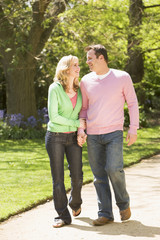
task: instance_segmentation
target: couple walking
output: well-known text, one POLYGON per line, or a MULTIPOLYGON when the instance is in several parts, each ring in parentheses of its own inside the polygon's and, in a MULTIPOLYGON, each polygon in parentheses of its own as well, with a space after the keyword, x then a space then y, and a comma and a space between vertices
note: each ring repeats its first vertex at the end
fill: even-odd
POLYGON ((132 81, 128 73, 108 67, 108 59, 107 52, 104 46, 98 44, 86 47, 87 57, 87 63, 91 72, 83 77, 80 83, 80 88, 78 79, 80 70, 78 58, 71 55, 63 57, 59 62, 57 66, 54 82, 49 86, 48 103, 49 121, 45 140, 46 144, 46 148, 49 156, 53 185, 53 197, 54 205, 58 215, 54 220, 53 227, 61 227, 72 222, 71 216, 67 206, 68 202, 65 190, 64 181, 64 154, 66 154, 71 180, 71 194, 69 200, 69 205, 72 210, 72 215, 75 217, 81 213, 81 206, 82 202, 81 195, 81 190, 83 181, 82 162, 82 146, 87 139, 88 156, 90 165, 94 176, 94 184, 96 189, 98 202, 98 218, 93 221, 93 225, 103 225, 108 223, 114 221, 112 209, 112 199, 109 182, 109 179, 113 188, 117 206, 119 208, 121 220, 128 220, 131 216, 129 195, 126 189, 125 176, 123 168, 123 134, 124 112, 124 103, 127 102, 129 111, 130 121, 129 129, 126 140, 128 146, 132 145, 137 139, 137 132, 139 121, 138 103, 132 81))

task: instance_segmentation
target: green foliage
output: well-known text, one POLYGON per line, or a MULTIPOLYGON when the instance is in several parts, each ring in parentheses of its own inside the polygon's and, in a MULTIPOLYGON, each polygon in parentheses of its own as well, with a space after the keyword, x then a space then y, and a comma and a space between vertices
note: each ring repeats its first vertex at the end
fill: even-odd
MULTIPOLYGON (((141 30, 141 40, 142 38, 141 45, 142 51, 144 54, 144 67, 145 69, 144 78, 139 87, 142 91, 139 91, 139 95, 143 96, 142 102, 144 106, 144 110, 148 112, 152 109, 158 109, 160 105, 160 53, 160 49, 159 45, 160 41, 160 30, 159 26, 160 12, 160 6, 158 7, 150 8, 145 8, 144 11, 143 22, 141 30)), ((144 5, 147 7, 147 6, 158 5, 160 1, 156 0, 154 2, 149 0, 150 1, 144 1, 144 5)))
MULTIPOLYGON (((160 12, 160 7, 147 8, 147 7, 152 6, 157 4, 157 5, 159 4, 159 0, 153 0, 155 1, 148 0, 144 0, 144 5, 146 8, 144 8, 143 21, 142 27, 141 30, 141 36, 143 40, 141 43, 141 46, 142 48, 145 52, 145 54, 150 54, 150 50, 153 49, 159 48, 160 32, 159 24, 160 12)), ((155 50, 155 52, 153 51, 155 54, 156 52, 155 50)))
POLYGON ((46 130, 45 128, 35 129, 37 128, 28 128, 26 129, 20 128, 17 126, 10 126, 5 123, 0 123, 0 139, 16 139, 14 140, 21 139, 40 139, 44 138, 44 137, 46 130))
MULTIPOLYGON (((147 127, 149 127, 149 123, 147 121, 147 117, 143 107, 141 106, 139 106, 139 122, 140 128, 147 127)), ((124 109, 124 127, 127 128, 128 128, 130 123, 128 109, 127 104, 125 104, 124 109)))
POLYGON ((76 4, 67 10, 65 13, 61 14, 61 22, 57 25, 52 34, 46 46, 44 54, 43 62, 41 66, 45 70, 53 77, 54 76, 55 68, 56 64, 60 58, 64 55, 72 54, 78 56, 80 60, 81 72, 81 77, 89 70, 85 63, 86 55, 83 49, 88 45, 94 43, 100 43, 106 46, 108 50, 110 59, 110 67, 123 68, 125 63, 126 58, 127 32, 128 19, 127 15, 128 7, 125 3, 127 1, 122 1, 123 3, 120 8, 121 1, 112 1, 86 1, 86 5, 84 0, 82 4, 76 4))
POLYGON ((36 83, 38 107, 44 107, 42 106, 46 101, 46 95, 40 93, 43 91, 47 94, 48 87, 53 80, 57 63, 63 55, 68 55, 70 54, 78 56, 81 69, 80 76, 81 77, 89 71, 86 61, 86 55, 84 48, 88 45, 94 43, 101 43, 107 47, 109 54, 109 62, 110 67, 120 68, 123 69, 125 65, 127 49, 126 47, 127 43, 127 29, 126 27, 129 23, 127 15, 128 10, 127 1, 117 2, 116 0, 112 1, 101 1, 72 1, 66 12, 60 15, 61 22, 57 24, 48 41, 45 46, 38 63, 39 71, 37 72, 36 83), (40 89, 40 92, 37 90, 40 89))
POLYGON ((146 113, 143 107, 141 105, 139 108, 139 121, 140 127, 149 127, 149 123, 147 122, 147 118, 146 113))
POLYGON ((24 0, 20 1, 12 1, 4 0, 2 4, 1 4, 3 8, 5 16, 12 25, 13 34, 12 38, 8 38, 8 40, 4 42, 4 41, 0 44, 3 44, 3 47, 6 46, 6 48, 5 52, 8 52, 14 49, 7 47, 8 46, 14 42, 16 49, 16 54, 13 58, 12 63, 16 64, 17 62, 17 56, 20 54, 25 54, 26 51, 29 50, 30 46, 26 44, 25 40, 29 33, 32 19, 32 14, 31 7, 28 3, 28 2, 24 0))
MULTIPOLYGON (((129 4, 129 0, 122 0, 118 1, 114 0, 107 0, 85 1, 79 0, 81 1, 71 1, 66 11, 61 16, 61 22, 56 27, 52 33, 49 40, 46 44, 45 49, 42 54, 39 63, 40 69, 37 80, 37 85, 41 85, 43 81, 43 89, 48 88, 54 77, 56 65, 59 60, 62 56, 72 54, 78 56, 79 58, 81 70, 80 77, 86 74, 89 70, 86 64, 86 55, 84 48, 88 45, 94 43, 100 43, 107 47, 109 58, 109 67, 120 69, 124 69, 127 61, 127 47, 128 35, 131 34, 137 35, 137 28, 129 28, 129 17, 128 19, 129 4)), ((141 41, 137 49, 142 49, 144 61, 145 72, 143 82, 136 86, 135 85, 139 101, 144 109, 142 115, 144 115, 144 111, 148 110, 148 104, 151 100, 151 107, 157 107, 159 103, 159 97, 160 67, 160 51, 159 47, 160 37, 159 19, 160 13, 160 7, 153 8, 143 8, 143 22, 137 37, 141 41)), ((153 1, 149 0, 143 0, 143 6, 153 6, 153 1)), ((40 104, 42 104, 41 100, 45 103, 46 99, 42 98, 39 98, 37 94, 38 99, 40 99, 40 104)), ((158 4, 158 0, 154 0, 154 4, 158 4)), ((143 121, 144 123, 144 117, 142 117, 143 121)))
POLYGON ((26 119, 23 118, 25 117, 21 114, 14 114, 8 115, 10 114, 5 114, 5 110, 0 110, 0 139, 29 139, 44 138, 44 137, 46 130, 46 126, 48 122, 48 112, 47 108, 43 108, 38 110, 38 117, 37 119, 32 116, 26 119))
MULTIPOLYGON (((135 35, 141 41, 137 48, 142 50, 144 61, 144 76, 143 81, 135 86, 139 101, 143 110, 142 116, 142 122, 145 122, 145 118, 144 113, 158 108, 160 104, 160 47, 159 49, 160 35, 159 21, 160 15, 160 7, 148 7, 159 4, 159 0, 143 0, 143 11, 142 24, 137 33, 137 28, 129 27, 129 20, 128 16, 129 8, 129 0, 77 0, 70 0, 65 12, 59 15, 60 19, 59 23, 54 29, 42 52, 38 57, 37 69, 37 74, 35 80, 35 84, 37 103, 37 108, 41 108, 47 106, 47 100, 48 88, 53 80, 57 63, 62 56, 72 54, 78 56, 81 69, 80 78, 89 71, 86 61, 86 54, 83 49, 88 45, 94 43, 100 43, 107 47, 109 58, 109 68, 125 69, 127 58, 127 51, 128 35, 131 34, 135 35)), ((34 1, 27 1, 23 0, 13 1, 4 0, 2 4, 4 10, 7 17, 14 27, 13 41, 16 47, 16 54, 11 61, 17 64, 17 55, 24 55, 33 47, 25 43, 29 33, 32 20, 32 10, 31 6, 34 1)), ((8 40, 0 42, 6 47, 6 53, 8 54, 13 50, 9 47, 8 40)), ((47 18, 43 23, 44 28, 49 28, 51 18, 47 18)))

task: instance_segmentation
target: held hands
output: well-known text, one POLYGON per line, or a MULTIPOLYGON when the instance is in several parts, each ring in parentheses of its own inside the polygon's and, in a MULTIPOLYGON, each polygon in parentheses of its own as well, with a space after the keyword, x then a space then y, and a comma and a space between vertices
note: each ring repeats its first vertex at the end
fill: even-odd
POLYGON ((77 136, 77 141, 79 146, 82 147, 83 145, 86 141, 87 135, 85 134, 83 135, 81 134, 77 136))
POLYGON ((80 123, 80 126, 78 127, 85 129, 86 129, 86 120, 81 118, 79 119, 80 123))
POLYGON ((87 136, 84 132, 83 134, 78 134, 77 138, 77 142, 80 147, 84 146, 83 145, 86 141, 87 136))
POLYGON ((129 133, 128 133, 126 138, 127 146, 131 146, 132 144, 136 142, 137 138, 137 135, 129 133))
POLYGON ((79 121, 80 121, 80 125, 79 129, 81 129, 79 132, 78 130, 77 141, 78 144, 81 148, 83 145, 86 141, 87 136, 84 131, 85 128, 86 130, 86 119, 80 118, 79 121))

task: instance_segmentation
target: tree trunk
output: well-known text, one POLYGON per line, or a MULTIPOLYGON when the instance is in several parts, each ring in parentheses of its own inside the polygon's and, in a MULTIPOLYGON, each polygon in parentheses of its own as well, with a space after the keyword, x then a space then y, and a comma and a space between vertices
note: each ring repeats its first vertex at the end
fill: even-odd
POLYGON ((134 83, 141 82, 142 79, 144 74, 144 65, 142 51, 140 45, 141 40, 139 36, 139 33, 142 22, 143 4, 142 0, 130 0, 129 18, 130 20, 130 28, 128 36, 128 61, 126 65, 126 71, 130 74, 132 78, 134 83))
POLYGON ((36 106, 35 95, 34 86, 35 68, 35 64, 33 63, 29 65, 26 65, 24 61, 26 61, 21 59, 21 64, 19 64, 19 67, 10 68, 10 70, 6 69, 5 74, 6 72, 7 86, 6 84, 7 98, 7 113, 10 114, 17 113, 21 113, 26 118, 30 116, 32 116, 36 117, 37 115, 36 106))
MULTIPOLYGON (((126 66, 126 70, 131 76, 134 83, 137 83, 142 81, 144 73, 144 69, 143 56, 141 52, 141 49, 139 48, 134 49, 134 48, 132 45, 132 48, 128 48, 128 54, 129 58, 126 66)), ((133 45, 134 45, 138 46, 138 45, 137 41, 134 41, 133 45)))

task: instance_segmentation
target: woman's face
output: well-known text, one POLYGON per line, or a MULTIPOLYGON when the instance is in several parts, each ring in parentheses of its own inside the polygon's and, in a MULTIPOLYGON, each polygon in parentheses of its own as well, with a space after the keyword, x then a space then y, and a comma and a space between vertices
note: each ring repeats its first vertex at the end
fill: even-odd
POLYGON ((78 78, 79 76, 80 69, 78 59, 76 59, 76 58, 72 60, 70 67, 68 71, 68 73, 69 77, 78 78))

